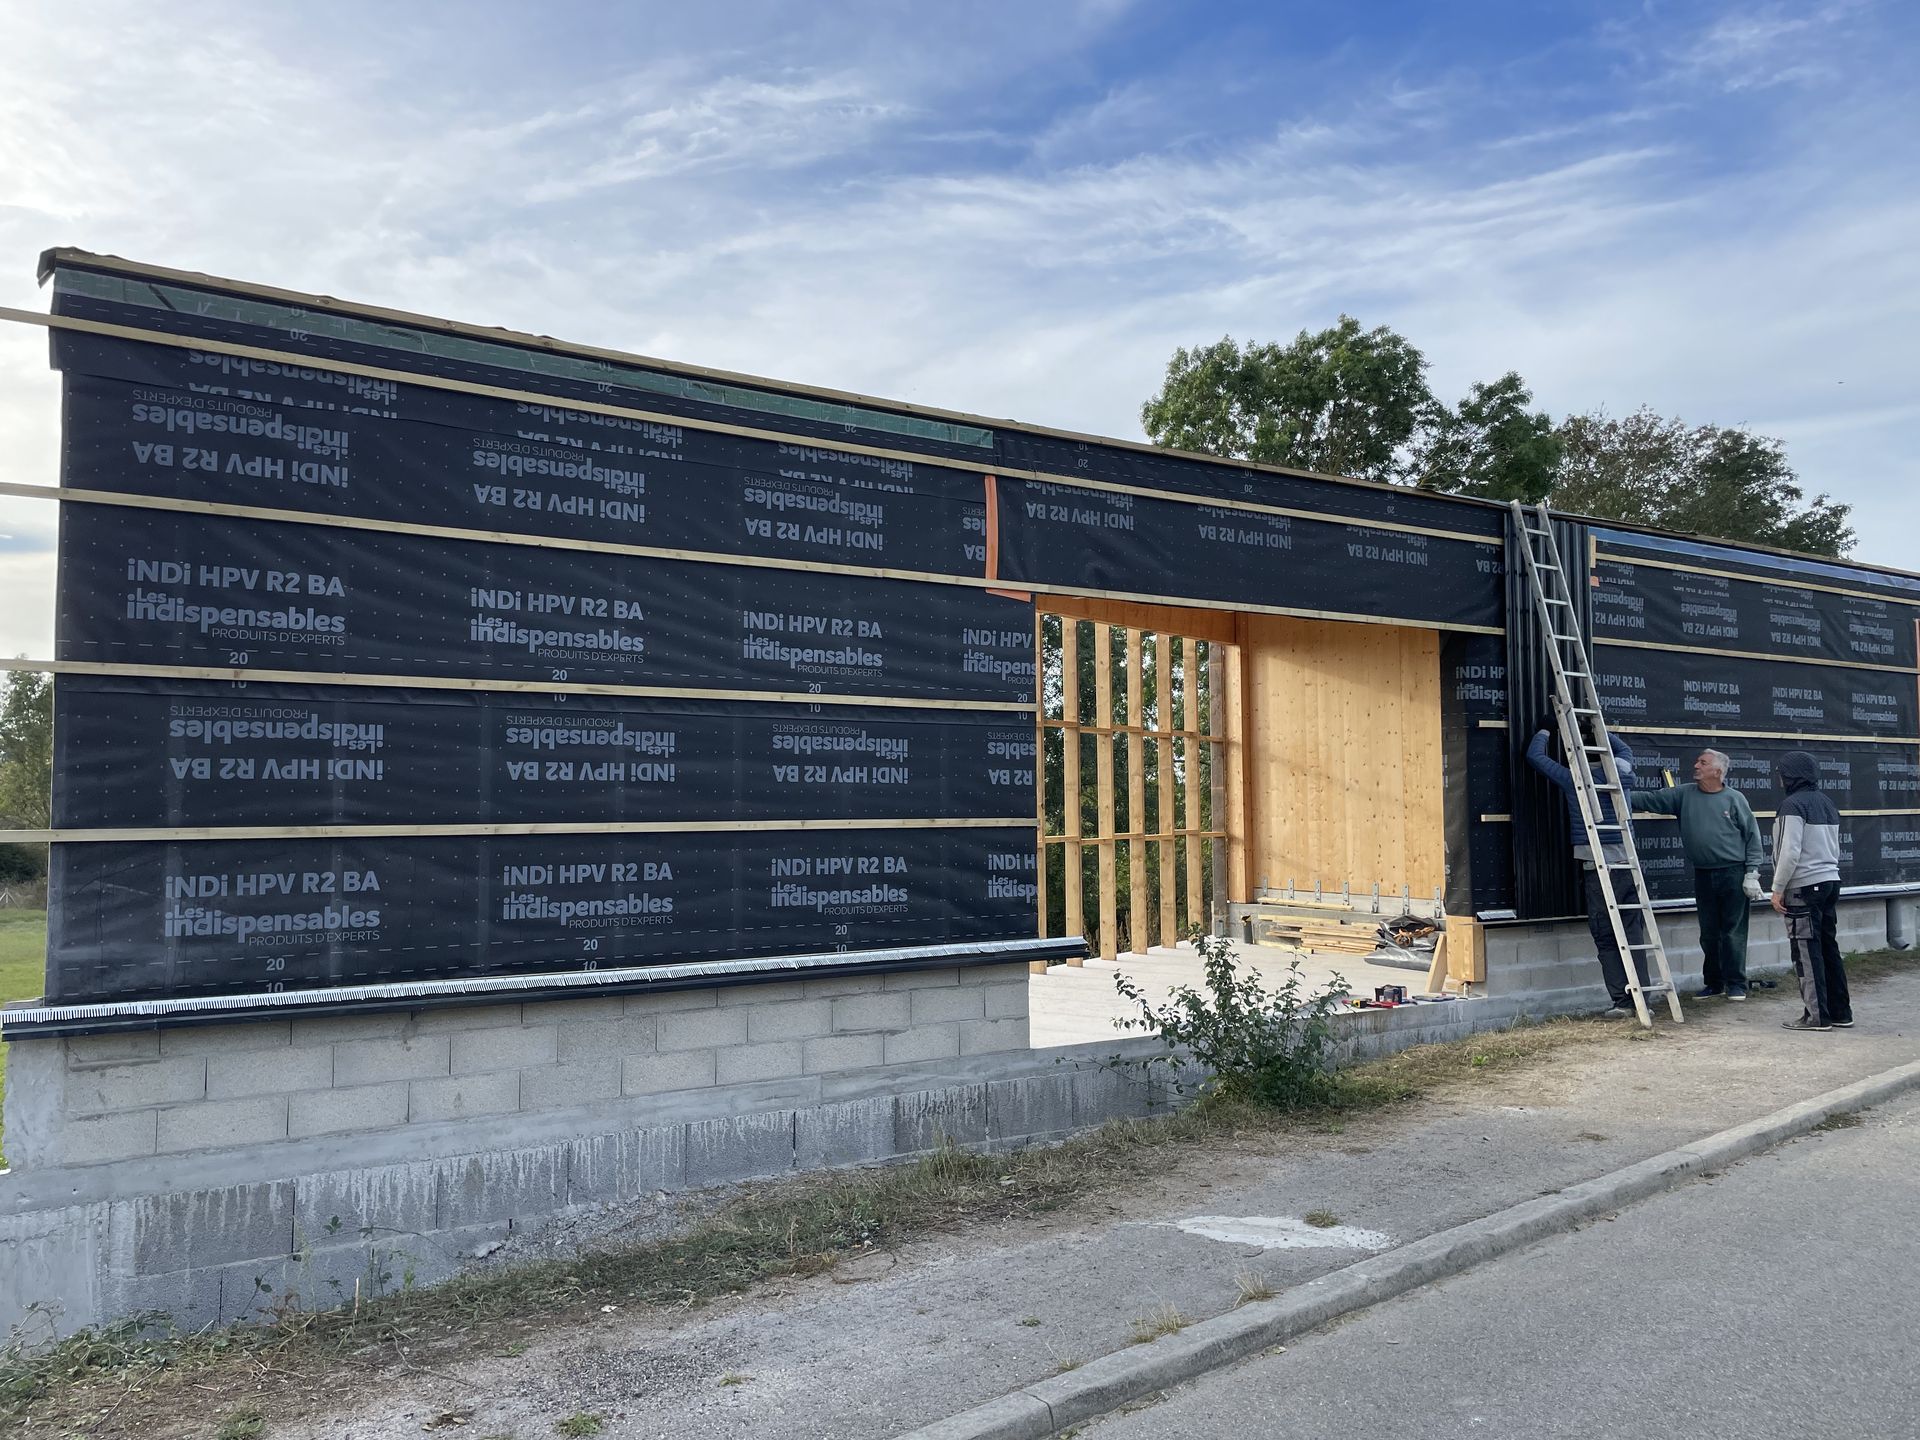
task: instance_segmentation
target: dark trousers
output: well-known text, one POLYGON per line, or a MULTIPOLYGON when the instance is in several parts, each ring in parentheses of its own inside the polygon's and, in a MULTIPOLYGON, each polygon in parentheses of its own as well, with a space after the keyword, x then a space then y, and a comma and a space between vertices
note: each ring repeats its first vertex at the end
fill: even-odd
POLYGON ((1742 866, 1695 868, 1694 882, 1703 958, 1704 985, 1709 990, 1745 991, 1747 987, 1746 964, 1750 906, 1743 890, 1745 870, 1742 866))
MULTIPOLYGON (((1590 933, 1595 945, 1608 994, 1616 1005, 1627 1006, 1632 1003, 1628 988, 1628 973, 1606 908, 1605 897, 1597 869, 1585 868, 1585 896, 1590 933)), ((1623 910, 1622 921, 1629 945, 1645 944, 1645 912, 1623 910)), ((1613 876, 1616 896, 1622 905, 1634 903, 1637 898, 1630 872, 1615 869, 1613 876)), ((1644 984, 1648 971, 1648 952, 1638 950, 1634 955, 1635 971, 1644 984)))
POLYGON ((1785 892, 1786 922, 1792 956, 1808 1018, 1819 1025, 1852 1020, 1848 985, 1837 940, 1837 900, 1840 888, 1838 881, 1794 888, 1785 892))

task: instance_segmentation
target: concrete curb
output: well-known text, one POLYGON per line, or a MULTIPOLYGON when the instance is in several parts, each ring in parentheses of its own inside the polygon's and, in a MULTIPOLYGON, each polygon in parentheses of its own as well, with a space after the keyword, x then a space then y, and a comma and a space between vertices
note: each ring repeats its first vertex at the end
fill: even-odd
POLYGON ((1920 1062, 1913 1062, 1834 1090, 1600 1177, 1448 1229, 1299 1286, 1292 1292, 1195 1323, 1174 1335, 1107 1354, 1063 1376, 1052 1377, 902 1436, 898 1440, 1044 1440, 1063 1429, 1102 1416, 1129 1402, 1250 1356, 1338 1318, 1463 1271, 1641 1199, 1804 1134, 1836 1113, 1872 1106, 1920 1086, 1920 1062))

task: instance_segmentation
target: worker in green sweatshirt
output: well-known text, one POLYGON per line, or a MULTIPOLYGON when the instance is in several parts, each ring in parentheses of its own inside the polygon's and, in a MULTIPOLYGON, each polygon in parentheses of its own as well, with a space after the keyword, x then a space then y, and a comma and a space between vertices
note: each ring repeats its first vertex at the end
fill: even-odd
POLYGON ((1724 753, 1708 748, 1693 763, 1694 783, 1631 795, 1633 813, 1674 815, 1679 819, 1684 854, 1694 870, 1694 885, 1702 948, 1704 986, 1697 998, 1723 995, 1730 1000, 1747 999, 1746 956, 1750 902, 1765 898, 1757 874, 1765 858, 1757 823, 1745 797, 1724 785, 1730 762, 1724 753))

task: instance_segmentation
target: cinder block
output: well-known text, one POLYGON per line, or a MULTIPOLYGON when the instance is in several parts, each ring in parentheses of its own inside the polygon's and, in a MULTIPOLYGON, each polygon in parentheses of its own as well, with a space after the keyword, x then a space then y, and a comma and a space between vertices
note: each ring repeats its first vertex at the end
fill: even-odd
POLYGON ((685 1187, 686 1133, 683 1125, 670 1125, 573 1141, 568 1148, 569 1203, 610 1203, 662 1191, 674 1191, 685 1187))
POLYGON ((1025 1050, 1030 1048, 1030 1034, 1029 1021, 1024 1017, 1003 1019, 966 1021, 960 1022, 960 1051, 962 1055, 974 1055, 1013 1050, 1025 1050))
POLYGON ((414 1031, 410 1014, 401 1010, 374 1013, 294 1019, 292 1023, 292 1043, 299 1045, 332 1044, 344 1041, 400 1036, 414 1031))
POLYGON ((571 1107, 620 1098, 621 1091, 621 1058, 617 1055, 604 1055, 565 1064, 520 1071, 520 1109, 525 1111, 571 1107))
POLYGON ((1023 1018, 1029 1015, 1030 986, 1026 977, 1022 976, 1012 982, 989 985, 983 988, 984 1016, 990 1019, 1023 1018))
POLYGON ((883 1036, 883 1059, 886 1064, 907 1063, 955 1057, 959 1054, 959 1028, 957 1023, 919 1025, 911 1029, 889 1033, 883 1036))
POLYGON ((158 1031, 143 1031, 72 1037, 63 1041, 68 1065, 75 1068, 94 1065, 116 1064, 133 1060, 156 1058, 160 1055, 160 1037, 158 1031))
POLYGON ((505 1070, 517 1070, 554 1065, 557 1060, 557 1028, 549 1025, 463 1031, 451 1037, 451 1068, 455 1076, 505 1070))
MULTIPOLYGON (((102 1317, 158 1313, 166 1314, 176 1327, 186 1333, 209 1329, 220 1323, 223 1276, 219 1268, 155 1274, 123 1275, 109 1273, 99 1276, 98 1310, 102 1317)), ((256 1274, 273 1270, 273 1262, 255 1262, 256 1274)))
POLYGON ((333 1057, 330 1047, 295 1049, 288 1045, 278 1049, 243 1050, 232 1053, 209 1052, 206 1057, 208 1099, 218 1100, 329 1089, 332 1083, 333 1057))
POLYGON ((200 1099, 206 1095, 206 1059, 196 1056, 185 1056, 168 1059, 155 1059, 118 1065, 102 1065, 69 1072, 65 1089, 65 1108, 72 1115, 141 1108, 200 1099))
POLYGON ((290 1044, 292 1026, 289 1021, 228 1025, 206 1025, 172 1028, 159 1032, 160 1053, 165 1056, 188 1055, 230 1055, 236 1052, 281 1049, 290 1044))
POLYGON ((716 1083, 723 1085, 755 1082, 803 1074, 802 1048, 798 1039, 771 1043, 722 1049, 715 1052, 716 1066, 716 1083))
POLYGON ((108 1269, 122 1275, 156 1275, 254 1260, 283 1258, 292 1254, 295 1189, 293 1181, 273 1181, 204 1190, 175 1192, 112 1202, 109 1213, 108 1269))
POLYGON ((336 1170, 295 1179, 295 1247, 297 1251, 407 1234, 430 1234, 437 1226, 441 1167, 429 1161, 410 1164, 336 1170))
POLYGON ((333 1084, 341 1088, 446 1075, 450 1073, 451 1040, 448 1035, 420 1035, 416 1034, 340 1042, 334 1046, 333 1084))
POLYGON ((251 1098, 204 1102, 161 1109, 158 1113, 157 1150, 160 1154, 218 1149, 283 1140, 288 1135, 288 1096, 266 1095, 251 1098))
POLYGON ((770 1005, 798 1001, 806 997, 805 982, 797 980, 753 983, 735 983, 715 990, 718 1007, 770 1005))
MULTIPOLYGON (((157 1153, 157 1112, 150 1109, 82 1117, 57 1118, 45 1143, 43 1163, 79 1166, 123 1161, 157 1153)), ((6 1138, 14 1154, 14 1163, 21 1163, 25 1153, 18 1137, 10 1135, 6 1138)))
POLYGON ((872 993, 839 997, 832 1001, 831 1029, 838 1033, 854 1033, 873 1030, 905 1030, 912 1022, 912 991, 890 993, 872 993))
POLYGON ((456 1229, 502 1220, 532 1219, 551 1215, 565 1204, 567 1145, 559 1144, 529 1149, 497 1152, 465 1158, 442 1177, 439 1228, 456 1229))
POLYGON ((656 1029, 656 1048, 663 1055, 678 1051, 746 1044, 748 1039, 748 1012, 743 1009, 716 1010, 663 1014, 658 1019, 656 1029))
POLYGON ((916 989, 911 994, 913 1022, 914 1026, 983 1018, 984 1012, 984 987, 955 987, 948 989, 916 989))
POLYGON ((426 1123, 514 1112, 519 1108, 519 1072, 507 1071, 420 1080, 409 1083, 408 1123, 426 1123))
POLYGON ((409 1100, 407 1082, 392 1082, 384 1084, 343 1088, 297 1094, 290 1097, 288 1133, 293 1138, 358 1131, 392 1129, 407 1123, 409 1100))
POLYGON ((713 1009, 717 1007, 717 990, 713 988, 672 990, 651 994, 644 993, 627 997, 625 1013, 630 1016, 656 1015, 691 1010, 713 1009))
POLYGON ((793 1168, 794 1156, 792 1111, 776 1111, 691 1122, 686 1127, 686 1183, 695 1188, 784 1174, 793 1168))
POLYGON ((556 1058, 563 1064, 591 1058, 654 1053, 657 1020, 651 1016, 635 1016, 626 1018, 589 1020, 557 1026, 556 1058))
POLYGON ((1155 1086, 1156 1076, 1164 1076, 1164 1066, 1154 1072, 1101 1066, 1072 1072, 1070 1080, 1076 1129, 1092 1128, 1114 1118, 1145 1116, 1158 1108, 1155 1086))
POLYGON ((873 1163, 895 1156, 893 1098, 882 1096, 860 1100, 808 1107, 795 1112, 795 1164, 800 1170, 873 1163))
POLYGON ((618 1019, 625 1013, 627 1001, 623 995, 602 995, 584 998, 538 1002, 529 1000, 523 1007, 523 1023, 567 1026, 587 1022, 595 1022, 618 1019))
POLYGON ((622 1092, 627 1097, 645 1096, 711 1086, 715 1081, 715 1056, 711 1050, 682 1052, 656 1056, 628 1056, 623 1061, 622 1092))
POLYGON ((1055 1074, 987 1082, 988 1136, 995 1141, 1022 1141, 1055 1137, 1074 1130, 1078 1122, 1074 1104, 1072 1076, 1055 1074))
POLYGON ((828 1034, 832 1026, 832 1000, 822 999, 752 1006, 747 1008, 749 1042, 756 1045, 764 1042, 805 1039, 828 1034))
POLYGON ((823 1037, 803 1041, 803 1061, 806 1073, 812 1074, 853 1069, 885 1063, 885 1037, 877 1032, 823 1037))
POLYGON ((1017 980, 1024 984, 1028 976, 1027 962, 1020 961, 997 965, 982 965, 959 968, 960 985, 991 985, 1002 984, 1017 980))
POLYGON ((911 990, 923 988, 958 987, 960 971, 957 967, 889 973, 884 976, 884 990, 911 990))
POLYGON ((811 979, 806 982, 808 998, 836 997, 850 995, 875 993, 884 989, 884 977, 879 974, 866 975, 852 975, 811 979))
POLYGON ((984 1085, 968 1085, 894 1096, 895 1153, 910 1154, 939 1148, 946 1144, 969 1145, 983 1143, 988 1137, 988 1103, 984 1085))
POLYGON ((458 1005, 412 1012, 412 1031, 419 1034, 454 1033, 515 1027, 523 1024, 523 1007, 517 1000, 509 1002, 458 1005))

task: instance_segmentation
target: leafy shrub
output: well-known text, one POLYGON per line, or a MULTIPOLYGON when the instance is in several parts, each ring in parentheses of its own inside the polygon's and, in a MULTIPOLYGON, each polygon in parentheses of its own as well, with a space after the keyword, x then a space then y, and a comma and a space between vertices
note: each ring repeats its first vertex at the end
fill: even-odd
POLYGON ((1156 1006, 1124 972, 1115 973, 1118 994, 1138 1007, 1139 1016, 1115 1022, 1121 1028, 1156 1031, 1170 1052, 1153 1060, 1170 1068, 1178 1091, 1281 1110, 1309 1108, 1334 1099, 1331 1052, 1332 1019, 1347 988, 1337 977, 1323 990, 1312 991, 1296 960, 1290 964, 1286 978, 1272 991, 1236 969, 1236 950, 1229 940, 1196 932, 1192 937, 1203 963, 1204 993, 1186 985, 1174 990, 1163 1005, 1156 1006), (1193 1068, 1203 1072, 1197 1079, 1186 1076, 1193 1068))

